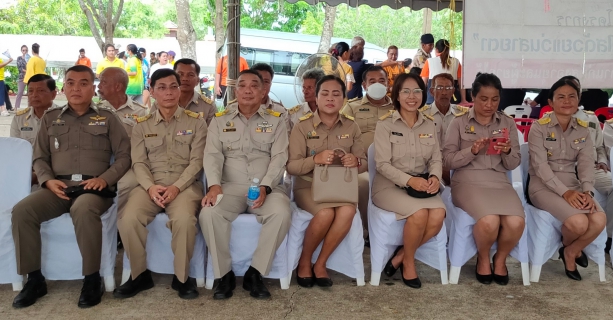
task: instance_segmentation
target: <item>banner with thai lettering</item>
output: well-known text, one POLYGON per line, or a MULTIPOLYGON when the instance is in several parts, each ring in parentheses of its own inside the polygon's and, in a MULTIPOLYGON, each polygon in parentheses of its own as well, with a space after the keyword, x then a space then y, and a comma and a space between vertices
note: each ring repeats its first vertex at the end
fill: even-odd
POLYGON ((478 72, 494 73, 502 80, 503 88, 549 88, 556 80, 566 75, 573 75, 580 79, 584 88, 613 88, 613 0, 465 0, 464 11, 463 68, 464 86, 469 87, 478 72))

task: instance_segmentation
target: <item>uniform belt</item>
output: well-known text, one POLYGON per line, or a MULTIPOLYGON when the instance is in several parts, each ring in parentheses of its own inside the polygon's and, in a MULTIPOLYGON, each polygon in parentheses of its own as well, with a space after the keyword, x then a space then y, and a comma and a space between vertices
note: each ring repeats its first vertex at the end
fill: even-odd
POLYGON ((73 174, 71 175, 57 175, 56 178, 64 180, 66 180, 78 182, 95 178, 94 176, 78 174, 73 174))

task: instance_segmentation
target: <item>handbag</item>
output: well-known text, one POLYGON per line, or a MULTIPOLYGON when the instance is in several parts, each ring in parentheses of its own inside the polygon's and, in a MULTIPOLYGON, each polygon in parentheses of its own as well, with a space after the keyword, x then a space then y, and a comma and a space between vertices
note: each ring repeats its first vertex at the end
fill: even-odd
MULTIPOLYGON (((418 191, 409 186, 404 186, 402 187, 398 186, 401 188, 405 190, 409 196, 414 197, 412 198, 417 198, 421 199, 428 198, 432 197, 436 195, 440 192, 440 188, 438 192, 433 194, 423 191, 418 191)), ((429 176, 430 176, 428 172, 423 174, 416 175, 413 177, 419 177, 428 180, 429 176)))
MULTIPOLYGON (((313 175, 312 190, 313 199, 315 202, 334 203, 358 203, 358 167, 349 168, 339 165, 316 165, 313 175)), ((334 151, 340 151, 345 153, 345 151, 337 147, 334 151)))
POLYGON ((116 192, 112 191, 108 187, 101 190, 97 190, 91 189, 85 190, 83 185, 79 185, 75 186, 69 187, 63 190, 66 196, 72 199, 76 199, 78 197, 84 194, 89 193, 97 195, 104 198, 113 198, 116 196, 116 192))

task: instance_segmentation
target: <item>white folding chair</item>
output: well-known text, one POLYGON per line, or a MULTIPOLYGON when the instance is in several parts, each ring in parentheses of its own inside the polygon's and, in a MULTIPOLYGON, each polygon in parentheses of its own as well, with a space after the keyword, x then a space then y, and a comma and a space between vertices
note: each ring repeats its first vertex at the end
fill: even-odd
MULTIPOLYGON (((368 167, 370 182, 370 186, 368 213, 368 220, 371 255, 371 277, 370 284, 374 286, 378 286, 380 282, 380 277, 386 263, 390 258, 397 247, 403 245, 403 232, 406 219, 400 220, 396 220, 395 213, 384 210, 374 205, 372 201, 372 185, 376 173, 375 152, 374 143, 368 148, 368 167)), ((448 284, 447 265, 447 253, 446 249, 447 237, 446 225, 444 224, 438 234, 427 242, 418 248, 415 255, 416 259, 440 271, 441 280, 442 284, 448 284)))
POLYGON ((515 118, 529 118, 530 116, 531 110, 531 106, 527 105, 516 105, 514 106, 509 106, 505 108, 503 112, 506 114, 515 118))
MULTIPOLYGON (((163 274, 175 274, 174 265, 174 254, 171 247, 172 233, 166 224, 169 220, 168 215, 162 212, 156 215, 154 219, 147 227, 148 232, 146 245, 147 261, 147 268, 153 272, 163 274)), ((196 240, 192 257, 190 263, 189 277, 195 278, 199 288, 205 286, 205 268, 206 246, 199 224, 197 224, 197 229, 196 240)), ((124 251, 123 263, 122 284, 129 280, 131 269, 129 259, 124 251)), ((206 190, 206 178, 203 173, 202 181, 204 186, 204 190, 206 190)))
MULTIPOLYGON (((530 264, 530 282, 539 282, 542 266, 546 261, 554 256, 562 245, 561 238, 561 231, 562 223, 549 213, 526 203, 526 221, 528 232, 528 241, 530 264)), ((599 236, 589 245, 583 250, 588 257, 598 264, 600 281, 602 282, 606 281, 605 274, 605 255, 604 251, 605 245, 607 239, 606 230, 603 230, 599 236)), ((522 158, 521 166, 524 189, 528 188, 527 182, 529 165, 529 146, 526 144, 520 147, 522 158)))
MULTIPOLYGON (((460 271, 462 266, 477 253, 477 249, 473 234, 473 228, 476 221, 463 210, 454 205, 451 196, 451 188, 446 188, 443 193, 442 197, 447 209, 447 214, 451 216, 453 222, 451 228, 448 247, 450 263, 450 284, 458 284, 460 271)), ((514 258, 520 261, 522 273, 523 283, 525 286, 530 285, 529 278, 529 268, 528 245, 527 229, 526 227, 516 247, 511 251, 510 255, 514 258)), ((523 189, 521 183, 512 183, 521 200, 524 198, 521 194, 523 189)), ((497 243, 494 243, 490 251, 490 259, 496 251, 497 243)), ((506 172, 510 182, 513 182, 511 172, 506 172)))
POLYGON ((17 138, 2 137, 0 140, 0 150, 4 150, 0 154, 0 163, 5 164, 0 167, 0 284, 11 283, 14 291, 20 291, 23 287, 23 277, 17 273, 15 247, 12 235, 12 225, 11 220, 13 207, 30 193, 31 187, 32 161, 32 146, 28 141, 17 138))

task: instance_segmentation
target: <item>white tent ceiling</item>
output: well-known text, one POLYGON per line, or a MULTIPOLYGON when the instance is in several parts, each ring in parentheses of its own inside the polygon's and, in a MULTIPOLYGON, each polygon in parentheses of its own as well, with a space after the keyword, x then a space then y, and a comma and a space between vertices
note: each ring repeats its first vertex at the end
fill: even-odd
MULTIPOLYGON (((291 3, 295 3, 299 1, 305 1, 310 4, 315 4, 320 2, 324 2, 334 6, 344 3, 352 7, 356 7, 362 5, 367 5, 374 8, 378 8, 382 6, 389 6, 390 8, 397 9, 404 7, 409 7, 414 10, 420 10, 424 8, 429 8, 435 11, 437 11, 449 8, 451 0, 285 0, 291 3)), ((455 11, 462 11, 464 0, 455 0, 455 11)), ((272 2, 276 0, 268 0, 272 2)))

